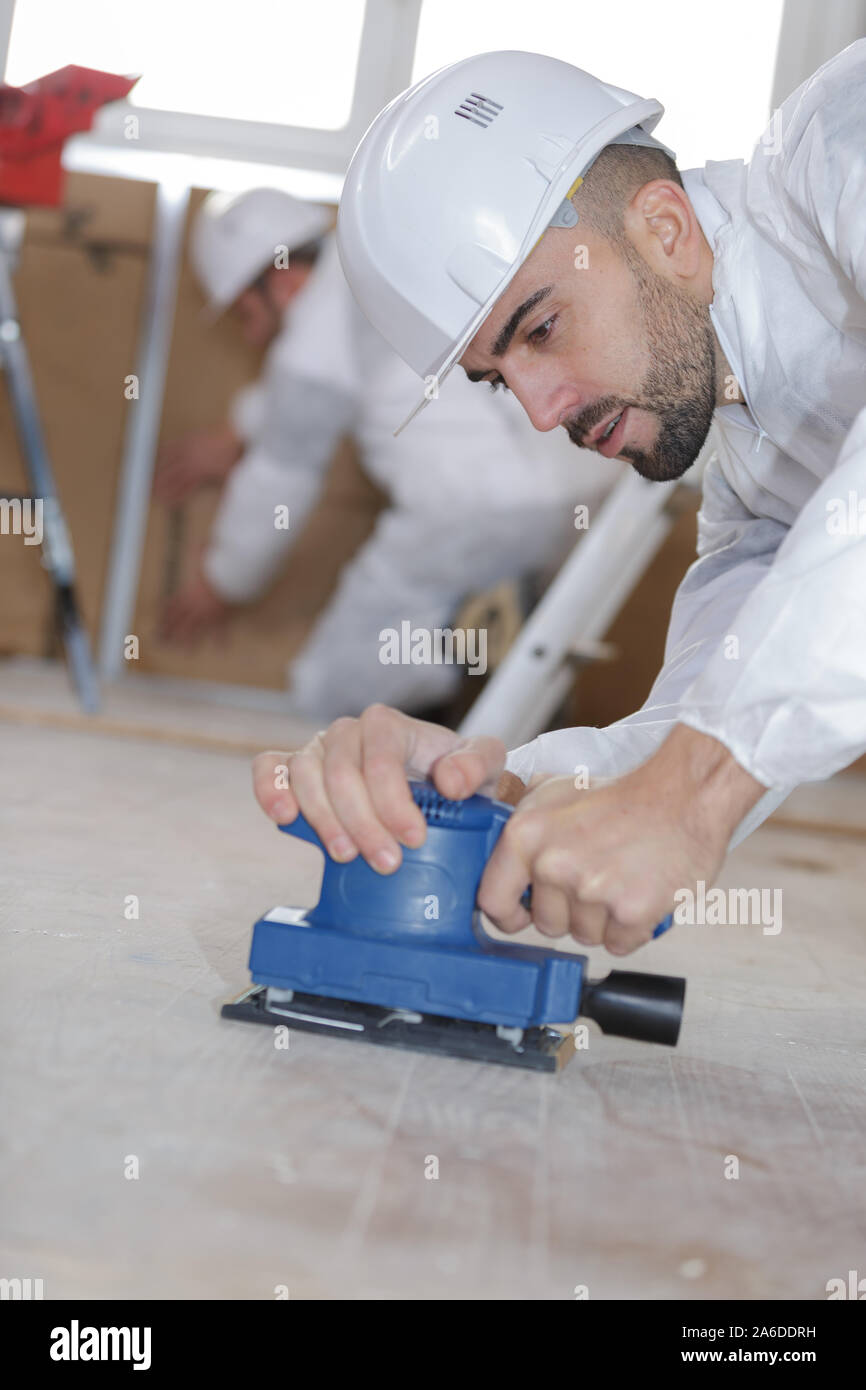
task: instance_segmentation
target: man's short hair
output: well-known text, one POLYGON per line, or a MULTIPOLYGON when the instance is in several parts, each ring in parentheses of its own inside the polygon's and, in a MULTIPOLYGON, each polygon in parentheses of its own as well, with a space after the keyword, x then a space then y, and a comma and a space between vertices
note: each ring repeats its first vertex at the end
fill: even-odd
POLYGON ((644 185, 656 179, 668 179, 683 186, 681 175, 674 160, 663 149, 625 144, 611 144, 604 147, 589 169, 576 195, 576 207, 579 213, 596 231, 609 240, 620 243, 624 235, 624 213, 634 194, 644 185))

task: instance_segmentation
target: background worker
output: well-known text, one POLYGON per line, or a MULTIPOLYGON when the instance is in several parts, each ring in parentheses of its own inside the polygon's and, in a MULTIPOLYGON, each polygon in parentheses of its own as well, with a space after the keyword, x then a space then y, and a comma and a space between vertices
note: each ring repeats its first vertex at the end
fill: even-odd
POLYGON ((356 712, 379 699, 410 711, 445 704, 454 694, 462 673, 453 663, 383 663, 381 631, 449 628, 463 599, 503 580, 553 567, 574 534, 574 508, 579 502, 595 506, 614 479, 598 479, 587 456, 535 435, 514 403, 476 391, 455 375, 432 411, 410 435, 393 436, 395 417, 415 402, 417 379, 360 312, 345 280, 325 214, 277 190, 260 189, 235 197, 214 193, 203 204, 193 233, 193 262, 214 314, 229 308, 249 343, 269 346, 261 379, 235 401, 230 424, 167 447, 160 461, 155 490, 165 503, 176 504, 202 483, 227 480, 200 571, 167 604, 163 625, 168 639, 189 643, 222 624, 233 608, 261 597, 276 576, 321 490, 339 438, 353 436, 363 468, 389 499, 372 535, 343 570, 336 592, 290 669, 290 695, 294 709, 318 720, 356 712), (275 526, 275 510, 289 506, 289 530, 275 526))

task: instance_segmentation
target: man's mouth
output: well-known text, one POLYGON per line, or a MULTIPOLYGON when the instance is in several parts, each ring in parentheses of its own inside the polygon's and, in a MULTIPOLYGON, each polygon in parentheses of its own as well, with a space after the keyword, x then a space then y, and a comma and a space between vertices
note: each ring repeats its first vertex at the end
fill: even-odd
POLYGON ((616 457, 622 445, 628 408, 625 408, 617 414, 602 422, 592 433, 586 441, 586 447, 593 447, 604 456, 609 458, 616 457))

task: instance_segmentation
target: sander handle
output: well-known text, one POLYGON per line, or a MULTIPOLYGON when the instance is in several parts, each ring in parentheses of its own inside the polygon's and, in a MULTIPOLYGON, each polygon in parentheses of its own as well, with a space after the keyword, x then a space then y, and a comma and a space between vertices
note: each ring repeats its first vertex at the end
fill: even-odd
MULTIPOLYGON (((293 822, 278 825, 279 830, 312 844, 319 849, 329 858, 319 836, 300 811, 293 822)), ((476 793, 471 799, 473 803, 488 803, 491 811, 503 825, 511 813, 511 806, 476 793)), ((409 779, 409 785, 417 802, 423 806, 423 789, 433 790, 429 784, 416 779, 409 779)), ((673 914, 669 914, 656 925, 652 934, 653 940, 669 930, 673 923, 673 914)), ((521 897, 521 903, 527 910, 531 911, 532 890, 530 885, 521 897)), ((437 803, 448 805, 447 799, 436 793, 437 803)), ((451 803, 457 807, 462 803, 451 803)))

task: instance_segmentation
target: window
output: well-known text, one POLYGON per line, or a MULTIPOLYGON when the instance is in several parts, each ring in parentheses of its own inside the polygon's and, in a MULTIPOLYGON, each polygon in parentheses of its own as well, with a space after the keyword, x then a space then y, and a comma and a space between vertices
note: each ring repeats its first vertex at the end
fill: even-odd
POLYGON ((747 158, 769 119, 772 79, 782 16, 782 0, 727 0, 722 7, 698 5, 692 0, 667 0, 663 6, 647 5, 645 0, 618 0, 608 7, 552 0, 497 0, 496 4, 466 4, 464 0, 425 0, 421 13, 412 80, 473 53, 505 49, 522 49, 556 56, 644 97, 657 97, 666 108, 656 134, 676 152, 680 168, 699 166, 709 159, 747 158))
POLYGON ((5 80, 17 86, 69 62, 142 77, 129 99, 133 107, 335 131, 347 125, 351 110, 364 13, 364 0, 336 0, 332 3, 294 0, 244 0, 240 4, 220 5, 211 0, 155 0, 135 5, 111 0, 26 0, 15 7, 5 80))

